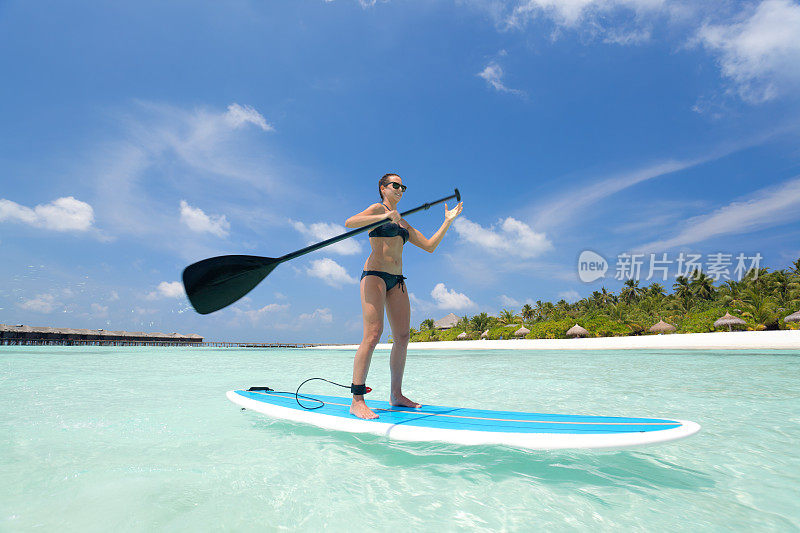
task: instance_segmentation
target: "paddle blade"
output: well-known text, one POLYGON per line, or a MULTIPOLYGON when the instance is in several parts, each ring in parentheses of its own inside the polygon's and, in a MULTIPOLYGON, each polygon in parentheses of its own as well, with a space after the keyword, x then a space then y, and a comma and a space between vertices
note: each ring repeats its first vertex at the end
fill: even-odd
POLYGON ((276 259, 256 256, 236 255, 230 255, 211 258, 190 265, 183 271, 183 281, 186 293, 192 305, 199 314, 208 314, 221 309, 233 303, 244 296, 262 281, 280 262, 276 259))

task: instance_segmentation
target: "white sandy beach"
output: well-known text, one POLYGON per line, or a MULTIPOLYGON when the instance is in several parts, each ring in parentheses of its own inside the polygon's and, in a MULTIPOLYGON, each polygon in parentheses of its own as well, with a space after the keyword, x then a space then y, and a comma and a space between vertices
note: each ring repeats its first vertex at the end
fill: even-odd
MULTIPOLYGON (((656 335, 594 338, 559 339, 472 340, 460 341, 418 342, 409 344, 409 350, 496 350, 500 349, 515 350, 614 350, 691 349, 704 350, 725 349, 763 349, 800 350, 800 330, 781 330, 777 331, 754 331, 656 335)), ((328 345, 315 348, 328 349, 356 350, 359 345, 328 345)), ((376 346, 377 350, 391 350, 391 344, 383 343, 376 346)))

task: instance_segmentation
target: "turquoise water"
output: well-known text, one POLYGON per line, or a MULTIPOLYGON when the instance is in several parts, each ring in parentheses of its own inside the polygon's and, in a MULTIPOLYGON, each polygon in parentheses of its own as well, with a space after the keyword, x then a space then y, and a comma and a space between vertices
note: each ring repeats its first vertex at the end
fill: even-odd
MULTIPOLYGON (((411 398, 425 403, 497 409, 580 414, 671 417, 692 420, 704 426, 700 434, 677 442, 626 451, 531 452, 499 447, 395 442, 372 436, 358 436, 279 421, 239 409, 224 397, 227 390, 261 384, 288 391, 306 377, 321 376, 348 383, 352 362, 351 352, 310 350, 2 347, 0 351, 0 532, 56 527, 70 531, 117 530, 316 530, 351 531, 367 527, 408 531, 459 530, 724 530, 738 528, 780 531, 800 530, 800 352, 701 352, 517 351, 410 352, 404 389, 411 398)), ((388 352, 376 352, 368 383, 383 400, 388 388, 388 352)), ((339 395, 335 387, 312 384, 307 391, 339 395)))

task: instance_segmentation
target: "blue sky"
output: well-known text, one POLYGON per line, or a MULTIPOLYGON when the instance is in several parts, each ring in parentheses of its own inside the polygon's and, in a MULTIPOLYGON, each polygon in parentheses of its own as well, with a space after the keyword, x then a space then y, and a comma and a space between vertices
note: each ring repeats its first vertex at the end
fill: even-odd
MULTIPOLYGON (((463 215, 433 255, 407 245, 403 266, 412 298, 412 325, 453 312, 460 315, 518 307, 529 301, 580 298, 603 286, 616 290, 623 281, 614 277, 619 254, 638 253, 676 260, 680 254, 761 256, 761 267, 785 268, 800 255, 800 3, 789 0, 691 2, 680 0, 381 1, 32 3, 6 0, 0 8, 0 323, 191 333, 218 340, 357 342, 362 332, 357 280, 369 249, 366 235, 282 265, 242 301, 206 317, 191 310, 178 282, 184 266, 207 257, 232 253, 278 256, 344 231, 344 220, 377 200, 376 181, 386 171, 398 172, 409 187, 400 209, 408 209, 460 189, 465 203, 463 215), (578 278, 577 257, 589 249, 608 261, 607 276, 586 284, 578 278)), ((429 236, 444 218, 440 207, 411 216, 409 222, 429 236)))

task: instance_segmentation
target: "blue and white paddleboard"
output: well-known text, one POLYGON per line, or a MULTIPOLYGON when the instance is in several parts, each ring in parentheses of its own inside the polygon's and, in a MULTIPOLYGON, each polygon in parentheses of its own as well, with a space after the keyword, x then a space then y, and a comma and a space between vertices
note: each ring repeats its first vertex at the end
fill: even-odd
MULTIPOLYGON (((237 405, 275 418, 310 424, 318 427, 355 433, 368 433, 406 441, 434 441, 470 445, 505 445, 538 450, 555 449, 622 448, 665 442, 689 436, 699 431, 700 427, 697 423, 679 420, 548 414, 498 411, 424 405, 418 409, 392 406, 386 401, 367 400, 367 404, 380 418, 372 420, 364 420, 349 414, 351 398, 312 395, 326 403, 322 408, 311 410, 304 409, 296 403, 294 394, 286 393, 236 390, 227 392, 227 397, 237 405)), ((304 400, 310 405, 318 404, 304 400)))

